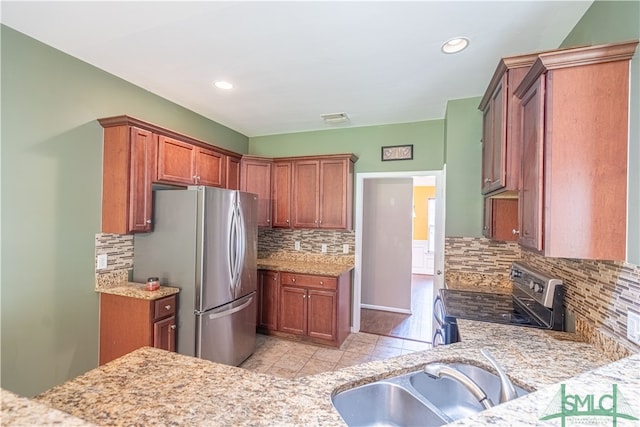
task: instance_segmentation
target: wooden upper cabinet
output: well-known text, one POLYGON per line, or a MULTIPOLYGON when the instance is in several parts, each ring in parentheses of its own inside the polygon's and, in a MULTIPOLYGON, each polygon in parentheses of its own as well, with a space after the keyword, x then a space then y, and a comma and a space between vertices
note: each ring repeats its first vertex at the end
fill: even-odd
POLYGON ((500 241, 517 241, 519 232, 518 221, 518 199, 512 198, 485 198, 484 219, 483 235, 490 239, 500 241))
POLYGON ((226 156, 226 188, 234 190, 240 190, 241 186, 241 161, 240 157, 226 156))
POLYGON ((520 199, 520 244, 550 257, 611 260, 624 260, 626 255, 627 169, 629 82, 629 62, 639 42, 633 41, 545 53, 540 55, 515 92, 520 101, 523 152, 522 159, 522 187, 520 199))
POLYGON ((258 219, 257 226, 267 227, 271 226, 271 179, 272 165, 273 161, 269 159, 248 156, 244 156, 241 161, 241 183, 240 190, 258 195, 258 219))
POLYGON ((107 233, 125 234, 137 232, 149 232, 152 227, 152 195, 151 184, 155 174, 157 137, 153 132, 133 126, 125 125, 105 127, 104 134, 102 202, 102 232, 107 233))
POLYGON ((195 154, 197 147, 187 143, 165 136, 159 136, 158 149, 158 157, 157 182, 174 183, 189 185, 194 184, 196 175, 195 166, 195 154))
POLYGON ((332 156, 322 156, 312 159, 298 159, 293 162, 293 228, 302 228, 352 229, 352 206, 354 157, 350 155, 334 155, 332 156))
POLYGON ((226 160, 225 155, 215 150, 198 146, 172 138, 160 135, 158 146, 158 163, 157 182, 182 185, 200 185, 224 187, 226 179, 226 160))
POLYGON ((482 193, 486 195, 493 195, 508 191, 514 194, 519 190, 520 166, 520 121, 517 100, 514 96, 514 92, 538 56, 538 54, 522 55, 502 58, 497 67, 479 106, 483 113, 482 154, 482 193))
POLYGON ((219 187, 225 187, 226 183, 226 156, 220 152, 210 149, 198 147, 195 154, 195 184, 199 185, 219 187))
POLYGON ((291 213, 292 203, 292 172, 293 166, 291 161, 275 160, 272 167, 272 202, 271 206, 272 212, 272 227, 288 228, 292 227, 291 213))

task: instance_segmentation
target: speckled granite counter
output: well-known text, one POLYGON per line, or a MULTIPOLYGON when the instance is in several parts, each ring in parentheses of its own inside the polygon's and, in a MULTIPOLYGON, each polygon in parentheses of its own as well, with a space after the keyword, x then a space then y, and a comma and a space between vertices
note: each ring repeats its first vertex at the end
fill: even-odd
POLYGON ((6 390, 0 390, 0 397, 2 409, 0 419, 0 425, 5 426, 49 426, 53 425, 72 426, 94 426, 94 424, 88 422, 30 399, 18 396, 6 390))
POLYGON ((565 382, 581 392, 588 392, 601 383, 608 386, 615 381, 630 399, 640 397, 640 370, 629 368, 640 361, 640 354, 608 365, 610 361, 590 345, 576 341, 573 334, 495 324, 460 320, 463 341, 452 345, 293 380, 287 380, 146 347, 89 372, 38 396, 37 400, 91 422, 103 425, 342 425, 342 420, 331 405, 330 396, 332 392, 379 379, 420 369, 429 361, 463 361, 490 368, 478 351, 482 347, 489 348, 517 384, 529 390, 541 390, 457 423, 462 425, 539 423, 540 412, 546 407, 559 388, 555 383, 565 382))
POLYGON ((123 296, 140 299, 153 300, 176 294, 181 290, 179 288, 163 286, 154 291, 149 291, 145 289, 146 284, 131 282, 126 282, 114 287, 102 289, 98 292, 123 296))
POLYGON ((306 261, 290 259, 272 258, 259 258, 257 261, 257 268, 262 269, 279 271, 306 274, 310 274, 337 277, 344 273, 353 269, 353 264, 339 263, 333 263, 328 260, 325 262, 318 262, 318 260, 312 260, 306 261))

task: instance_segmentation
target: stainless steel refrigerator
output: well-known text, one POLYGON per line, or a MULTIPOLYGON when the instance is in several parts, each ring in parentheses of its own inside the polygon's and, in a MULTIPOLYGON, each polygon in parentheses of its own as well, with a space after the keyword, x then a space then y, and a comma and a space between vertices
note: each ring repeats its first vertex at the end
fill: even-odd
POLYGON ((154 190, 154 231, 147 234, 136 234, 134 242, 134 258, 133 279, 138 282, 145 282, 148 277, 159 277, 162 284, 180 288, 177 321, 177 349, 178 353, 236 366, 252 354, 255 349, 256 315, 257 196, 239 191, 193 185, 186 190, 154 190))

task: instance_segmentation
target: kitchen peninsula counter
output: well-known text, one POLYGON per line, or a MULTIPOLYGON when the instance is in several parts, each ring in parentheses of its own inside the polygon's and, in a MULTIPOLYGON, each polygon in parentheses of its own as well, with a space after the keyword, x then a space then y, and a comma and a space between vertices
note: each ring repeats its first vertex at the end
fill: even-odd
POLYGON ((635 368, 640 361, 640 353, 613 363, 591 345, 576 341, 574 334, 462 320, 460 324, 463 342, 380 361, 376 361, 311 376, 288 380, 147 347, 135 351, 41 394, 35 400, 99 425, 343 425, 342 420, 332 406, 330 397, 333 392, 380 379, 422 369, 425 363, 433 361, 463 361, 490 368, 479 352, 480 348, 489 348, 517 385, 529 390, 541 390, 458 422, 457 425, 476 425, 485 423, 538 425, 541 413, 558 391, 560 381, 576 393, 590 393, 597 388, 618 384, 619 390, 631 399, 640 396, 640 372, 635 368))

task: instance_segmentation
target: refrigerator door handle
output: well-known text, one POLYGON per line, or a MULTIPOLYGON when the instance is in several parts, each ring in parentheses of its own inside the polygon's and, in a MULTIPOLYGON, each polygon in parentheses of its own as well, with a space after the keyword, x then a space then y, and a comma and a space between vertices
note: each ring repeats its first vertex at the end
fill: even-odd
POLYGON ((240 311, 244 309, 250 305, 253 300, 254 296, 252 295, 246 302, 239 306, 232 309, 217 313, 214 313, 207 316, 211 320, 231 315, 240 311))
POLYGON ((230 211, 230 222, 228 242, 229 273, 229 277, 230 289, 235 296, 236 269, 237 270, 236 264, 237 262, 237 223, 236 212, 233 206, 230 211))
POLYGON ((245 230, 245 226, 241 212, 239 206, 236 206, 237 237, 237 242, 236 249, 237 253, 236 258, 236 280, 235 287, 238 292, 241 285, 241 277, 243 268, 245 252, 245 241, 246 235, 245 230))

